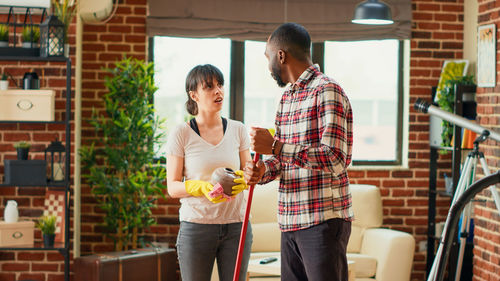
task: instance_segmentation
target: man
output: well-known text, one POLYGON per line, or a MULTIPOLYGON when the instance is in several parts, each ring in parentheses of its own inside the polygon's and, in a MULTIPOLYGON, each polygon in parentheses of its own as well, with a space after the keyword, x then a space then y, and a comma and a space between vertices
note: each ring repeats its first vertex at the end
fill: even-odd
POLYGON ((326 280, 347 281, 348 275, 346 252, 353 217, 347 169, 351 161, 352 135, 352 115, 351 106, 341 87, 334 81, 319 71, 319 66, 312 63, 310 53, 311 40, 307 31, 303 26, 293 23, 286 23, 277 28, 268 39, 265 54, 268 60, 271 74, 280 87, 288 86, 282 96, 275 121, 276 131, 274 137, 264 128, 251 128, 251 148, 257 153, 271 155, 268 159, 255 165, 249 161, 245 168, 245 178, 249 184, 264 184, 280 176, 278 221, 281 231, 281 280, 292 281, 312 280, 317 281, 326 280))

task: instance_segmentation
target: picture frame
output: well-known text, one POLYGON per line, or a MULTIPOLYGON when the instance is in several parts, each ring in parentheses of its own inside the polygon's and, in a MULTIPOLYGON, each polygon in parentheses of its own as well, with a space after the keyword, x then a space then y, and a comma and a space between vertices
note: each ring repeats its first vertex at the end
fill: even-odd
POLYGON ((496 24, 489 24, 487 25, 483 25, 478 27, 478 43, 477 54, 477 82, 479 87, 496 87, 496 24))

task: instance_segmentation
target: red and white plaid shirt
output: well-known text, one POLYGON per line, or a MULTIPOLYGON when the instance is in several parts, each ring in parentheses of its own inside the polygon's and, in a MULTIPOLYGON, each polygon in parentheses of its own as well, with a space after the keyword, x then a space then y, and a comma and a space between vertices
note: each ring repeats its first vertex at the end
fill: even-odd
POLYGON ((321 223, 332 218, 342 218, 349 221, 353 220, 352 203, 347 172, 347 168, 351 162, 352 146, 352 112, 350 103, 342 88, 332 79, 320 72, 318 65, 313 65, 304 71, 297 81, 286 89, 282 96, 275 120, 276 129, 275 138, 284 143, 279 155, 271 157, 264 161, 266 166, 266 171, 260 183, 266 183, 280 176, 278 222, 282 231, 293 231, 310 227, 321 223))

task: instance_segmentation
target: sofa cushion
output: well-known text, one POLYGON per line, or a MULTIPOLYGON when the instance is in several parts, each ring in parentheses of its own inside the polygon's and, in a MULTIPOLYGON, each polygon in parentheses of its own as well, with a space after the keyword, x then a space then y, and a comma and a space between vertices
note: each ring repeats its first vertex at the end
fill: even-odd
POLYGON ((364 228, 352 224, 351 227, 351 234, 348 243, 347 248, 347 252, 350 253, 359 253, 361 249, 361 245, 363 236, 364 228))
POLYGON ((349 185, 352 196, 352 205, 355 219, 352 224, 364 228, 374 228, 382 226, 383 219, 382 202, 380 192, 378 188, 372 185, 356 184, 349 185))
POLYGON ((359 278, 374 277, 376 273, 376 270, 377 262, 375 258, 367 255, 360 254, 348 253, 347 255, 347 259, 355 262, 355 274, 356 278, 359 278))
POLYGON ((277 225, 278 196, 279 181, 277 180, 271 182, 264 185, 256 185, 254 191, 252 200, 251 217, 251 222, 253 226, 253 224, 273 222, 277 225))
POLYGON ((253 241, 251 251, 254 252, 279 252, 280 250, 281 232, 278 226, 277 222, 271 222, 267 223, 255 223, 257 224, 252 223, 253 241))

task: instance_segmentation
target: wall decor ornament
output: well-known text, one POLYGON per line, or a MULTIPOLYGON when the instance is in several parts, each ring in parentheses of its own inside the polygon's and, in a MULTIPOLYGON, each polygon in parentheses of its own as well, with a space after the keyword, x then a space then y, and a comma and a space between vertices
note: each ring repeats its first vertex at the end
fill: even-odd
POLYGON ((478 57, 477 68, 477 81, 479 87, 495 87, 496 85, 496 28, 495 24, 487 24, 489 25, 478 26, 478 44, 477 53, 478 57))
POLYGON ((60 141, 56 140, 56 141, 51 142, 49 146, 45 150, 45 160, 50 171, 50 175, 48 179, 50 183, 63 182, 65 178, 64 168, 65 166, 65 147, 60 141))
POLYGON ((64 56, 65 32, 65 27, 63 23, 55 16, 49 16, 40 26, 40 56, 45 57, 59 57, 64 56))
POLYGON ((64 191, 48 190, 45 195, 43 216, 47 217, 54 216, 55 218, 55 227, 54 231, 55 235, 55 242, 64 242, 65 232, 65 210, 66 212, 65 198, 63 197, 67 196, 64 191))

